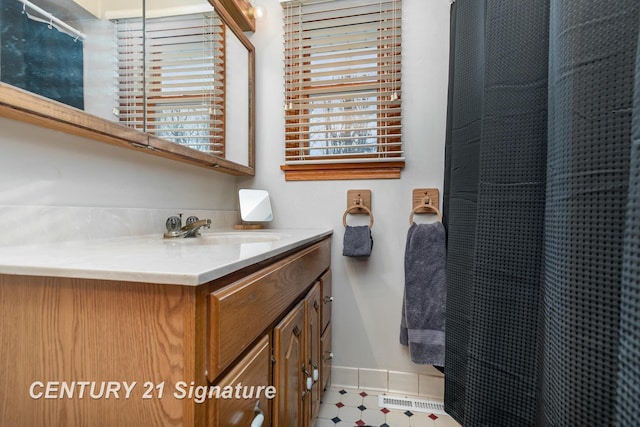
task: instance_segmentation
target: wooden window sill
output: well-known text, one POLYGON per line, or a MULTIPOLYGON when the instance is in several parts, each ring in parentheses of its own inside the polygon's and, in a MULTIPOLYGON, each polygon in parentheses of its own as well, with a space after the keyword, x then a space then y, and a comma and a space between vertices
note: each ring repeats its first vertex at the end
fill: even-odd
POLYGON ((398 162, 346 163, 322 164, 282 165, 280 169, 284 171, 286 181, 339 180, 372 179, 399 179, 405 163, 404 161, 396 161, 398 162))

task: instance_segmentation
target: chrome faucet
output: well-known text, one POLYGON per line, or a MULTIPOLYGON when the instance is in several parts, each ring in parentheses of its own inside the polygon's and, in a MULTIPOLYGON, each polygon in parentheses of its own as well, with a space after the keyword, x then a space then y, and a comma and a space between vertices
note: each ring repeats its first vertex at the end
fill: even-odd
POLYGON ((199 230, 202 227, 210 228, 211 220, 207 219, 199 220, 197 217, 193 216, 188 217, 184 226, 182 226, 182 215, 178 216, 174 216, 167 218, 166 225, 167 230, 164 234, 164 238, 179 238, 177 237, 190 238, 195 237, 200 235, 199 230))

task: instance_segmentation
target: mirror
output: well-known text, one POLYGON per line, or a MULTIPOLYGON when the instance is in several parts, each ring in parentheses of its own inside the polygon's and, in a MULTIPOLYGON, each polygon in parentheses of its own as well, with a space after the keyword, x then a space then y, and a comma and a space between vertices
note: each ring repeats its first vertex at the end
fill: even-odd
POLYGON ((213 167, 232 174, 253 175, 254 151, 254 47, 216 0, 182 0, 179 5, 167 0, 145 0, 128 0, 0 0, 0 115, 30 122, 206 167, 213 167))
POLYGON ((272 210, 271 207, 269 193, 265 190, 241 189, 239 192, 239 200, 241 217, 242 221, 249 222, 268 222, 273 220, 272 210))

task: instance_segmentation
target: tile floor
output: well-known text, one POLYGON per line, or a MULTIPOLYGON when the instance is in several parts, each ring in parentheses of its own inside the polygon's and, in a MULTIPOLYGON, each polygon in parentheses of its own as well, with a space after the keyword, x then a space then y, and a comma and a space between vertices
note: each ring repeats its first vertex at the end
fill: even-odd
POLYGON ((458 423, 448 415, 432 414, 421 412, 414 412, 398 410, 390 410, 378 407, 378 394, 383 392, 367 391, 358 389, 340 388, 331 387, 327 389, 323 395, 318 417, 315 427, 352 427, 363 426, 386 427, 459 427, 458 423))

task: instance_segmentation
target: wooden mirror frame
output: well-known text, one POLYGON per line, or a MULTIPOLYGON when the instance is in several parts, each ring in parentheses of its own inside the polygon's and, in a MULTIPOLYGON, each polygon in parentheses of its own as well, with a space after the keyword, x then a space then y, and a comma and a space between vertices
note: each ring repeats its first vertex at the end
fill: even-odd
POLYGON ((89 114, 84 111, 4 83, 0 82, 0 116, 99 141, 211 169, 234 175, 253 176, 255 172, 255 48, 220 2, 216 0, 209 0, 225 24, 248 50, 248 68, 249 118, 248 164, 244 165, 189 148, 142 132, 113 121, 89 114))

